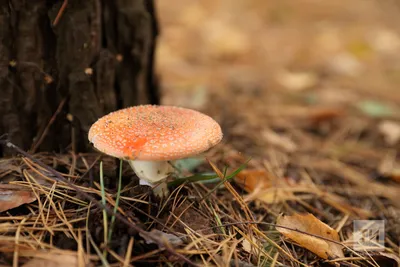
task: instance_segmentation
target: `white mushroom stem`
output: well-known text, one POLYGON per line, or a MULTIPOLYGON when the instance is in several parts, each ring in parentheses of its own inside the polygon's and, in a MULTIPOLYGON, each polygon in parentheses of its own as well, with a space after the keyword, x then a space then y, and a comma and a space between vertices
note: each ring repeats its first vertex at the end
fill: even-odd
POLYGON ((152 187, 153 187, 153 191, 154 195, 155 195, 162 198, 168 196, 169 192, 167 184, 165 181, 163 181, 158 184, 154 184, 150 183, 145 180, 141 179, 139 179, 139 184, 142 185, 146 185, 152 187))
POLYGON ((133 160, 129 160, 128 162, 140 180, 140 185, 146 185, 153 186, 159 183, 161 183, 155 187, 153 191, 155 195, 162 197, 168 195, 168 191, 167 184, 163 180, 169 176, 173 172, 173 168, 168 161, 149 161, 133 160))

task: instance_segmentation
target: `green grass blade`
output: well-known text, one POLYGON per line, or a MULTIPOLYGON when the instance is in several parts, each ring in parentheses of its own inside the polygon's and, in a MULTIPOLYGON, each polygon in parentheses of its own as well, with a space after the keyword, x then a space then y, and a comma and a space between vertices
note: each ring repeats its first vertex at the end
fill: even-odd
MULTIPOLYGON (((175 179, 175 180, 168 183, 169 188, 170 187, 175 187, 180 185, 184 183, 191 183, 201 181, 211 180, 219 177, 215 174, 195 174, 195 175, 184 178, 175 179)), ((247 161, 240 166, 232 173, 227 176, 225 175, 226 179, 227 180, 223 180, 221 184, 225 181, 233 178, 245 168, 246 168, 248 163, 251 159, 250 157, 247 161)), ((225 173, 226 175, 227 168, 224 169, 224 175, 225 173)))
POLYGON ((244 169, 247 167, 248 163, 251 159, 250 157, 246 162, 239 166, 234 172, 227 176, 225 176, 226 174, 226 172, 224 172, 224 176, 222 180, 212 189, 198 202, 200 202, 206 199, 210 195, 225 182, 233 178, 244 169))
MULTIPOLYGON (((119 205, 120 197, 121 193, 122 181, 122 168, 123 162, 124 161, 120 160, 119 173, 118 183, 117 194, 114 209, 114 213, 117 213, 119 205)), ((112 234, 113 229, 115 220, 115 215, 112 215, 111 220, 110 227, 108 235, 108 240, 111 240, 112 234)))
MULTIPOLYGON (((101 202, 105 207, 106 203, 105 189, 104 182, 103 167, 103 163, 101 160, 100 165, 100 177, 101 195, 101 202)), ((105 209, 103 209, 103 216, 104 234, 104 244, 107 245, 108 241, 107 236, 108 230, 108 226, 107 213, 105 209)), ((106 254, 106 251, 104 251, 103 254, 106 254)))
POLYGON ((184 183, 189 183, 207 180, 211 180, 219 177, 215 174, 195 174, 195 175, 183 178, 179 178, 172 181, 168 183, 168 186, 175 187, 180 185, 184 183))

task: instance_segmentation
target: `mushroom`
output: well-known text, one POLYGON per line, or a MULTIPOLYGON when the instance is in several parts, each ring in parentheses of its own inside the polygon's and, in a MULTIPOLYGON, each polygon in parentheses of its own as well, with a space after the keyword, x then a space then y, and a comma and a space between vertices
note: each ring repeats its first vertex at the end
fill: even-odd
POLYGON ((180 159, 199 154, 218 144, 222 138, 222 132, 218 123, 210 117, 195 110, 172 106, 152 105, 143 105, 126 108, 116 111, 104 116, 92 125, 89 131, 88 138, 95 148, 104 153, 127 161, 140 180, 140 184, 152 186, 159 184, 153 191, 156 196, 165 196, 169 193, 165 179, 174 171, 170 161, 180 159))

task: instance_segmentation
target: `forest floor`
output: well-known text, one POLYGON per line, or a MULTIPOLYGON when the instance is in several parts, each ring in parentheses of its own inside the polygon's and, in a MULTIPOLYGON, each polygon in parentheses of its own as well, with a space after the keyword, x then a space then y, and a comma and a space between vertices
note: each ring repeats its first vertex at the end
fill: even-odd
POLYGON ((315 0, 195 1, 170 0, 157 2, 161 29, 157 55, 157 68, 163 92, 162 103, 198 109, 215 118, 221 125, 225 137, 221 143, 200 157, 179 161, 180 177, 219 174, 218 178, 171 186, 172 192, 168 199, 161 201, 153 197, 147 187, 139 185, 128 165, 122 165, 122 189, 118 191, 119 161, 99 154, 37 154, 33 157, 53 169, 46 169, 30 157, 0 159, 0 180, 5 183, 0 198, 0 266, 87 266, 122 266, 181 265, 185 259, 202 266, 400 266, 400 88, 400 6, 394 1, 319 1, 315 0), (96 206, 96 200, 117 208, 125 222, 96 206), (365 243, 368 230, 379 233, 378 243, 365 243), (60 175, 78 186, 77 188, 58 180, 60 175), (154 243, 153 237, 170 243, 160 246, 154 243), (81 195, 82 190, 97 199, 92 201, 81 195))

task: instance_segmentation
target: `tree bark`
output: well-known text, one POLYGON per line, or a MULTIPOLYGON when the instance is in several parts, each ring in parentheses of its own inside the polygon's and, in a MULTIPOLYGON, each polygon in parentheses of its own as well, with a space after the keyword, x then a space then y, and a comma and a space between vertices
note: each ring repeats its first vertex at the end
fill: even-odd
MULTIPOLYGON (((103 115, 120 108, 147 103, 158 104, 158 92, 153 70, 153 60, 156 36, 158 32, 155 12, 152 0, 62 0, 58 1, 44 0, 0 0, 0 136, 5 133, 8 139, 17 145, 32 152, 43 151, 63 152, 71 149, 76 152, 88 150, 87 133, 92 123, 103 115)), ((12 151, 0 146, 0 156, 10 155, 12 151)))

